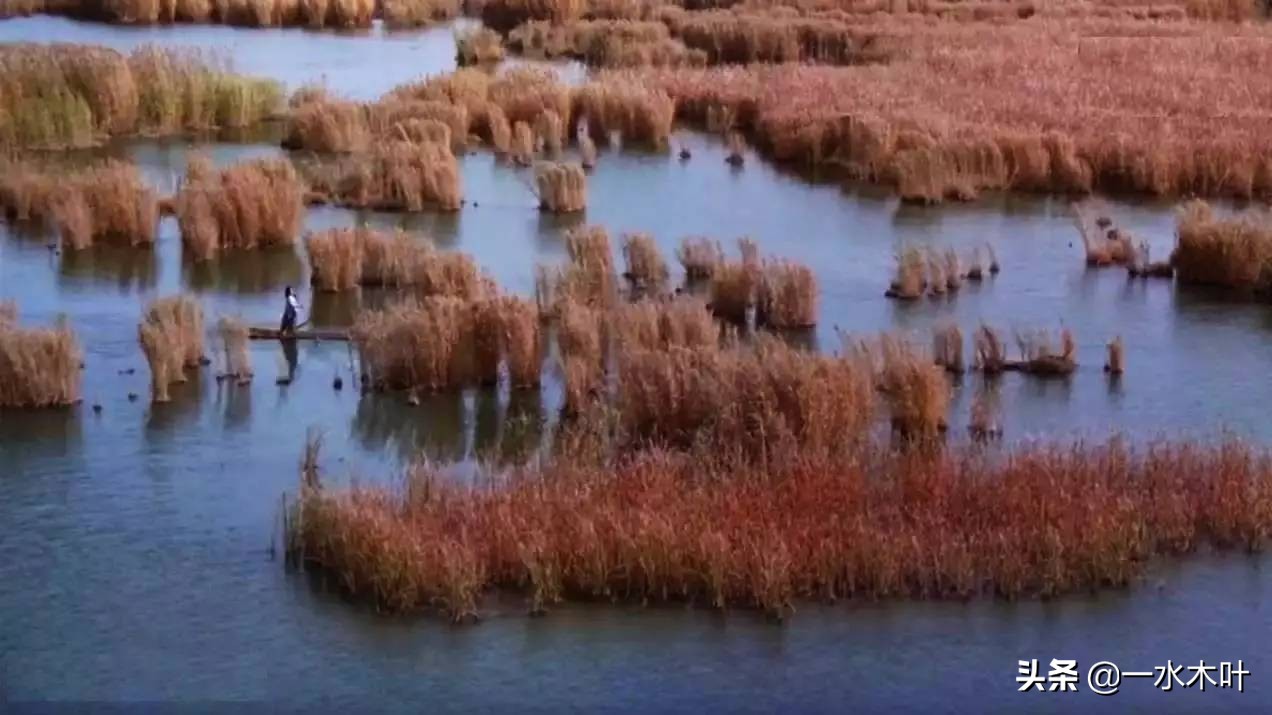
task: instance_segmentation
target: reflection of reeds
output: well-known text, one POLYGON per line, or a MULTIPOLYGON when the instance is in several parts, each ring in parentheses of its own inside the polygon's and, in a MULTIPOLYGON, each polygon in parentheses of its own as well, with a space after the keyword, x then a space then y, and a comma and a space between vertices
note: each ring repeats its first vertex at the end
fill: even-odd
POLYGON ((75 335, 65 317, 59 317, 52 328, 23 328, 18 326, 16 304, 12 302, 0 302, 0 407, 40 407, 71 404, 77 401, 80 394, 82 353, 75 335))

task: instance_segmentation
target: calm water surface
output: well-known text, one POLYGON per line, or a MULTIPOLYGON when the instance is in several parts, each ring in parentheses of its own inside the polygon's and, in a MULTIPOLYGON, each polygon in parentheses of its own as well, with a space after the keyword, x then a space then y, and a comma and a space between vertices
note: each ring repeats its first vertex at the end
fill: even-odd
MULTIPOLYGON (((293 488, 306 429, 326 433, 325 463, 332 475, 378 479, 418 451, 463 460, 509 439, 534 444, 560 402, 551 364, 542 393, 514 396, 489 390, 437 396, 412 409, 398 396, 358 397, 345 344, 301 344, 293 357, 272 342, 252 344, 256 380, 247 388, 217 384, 208 371, 175 391, 172 403, 151 406, 135 325, 147 300, 187 289, 200 296, 209 322, 230 313, 262 325, 277 319, 283 285, 308 286, 304 247, 195 265, 183 261, 175 221, 163 221, 155 250, 56 253, 43 235, 0 224, 0 299, 17 299, 24 323, 43 323, 69 313, 86 352, 84 405, 66 410, 0 412, 0 700, 210 700, 335 703, 403 710, 527 709, 798 710, 892 709, 938 711, 1092 708, 1107 710, 1267 710, 1272 703, 1266 636, 1272 623, 1262 601, 1271 584, 1264 557, 1206 556, 1160 566, 1135 590, 1040 603, 805 605, 783 626, 746 613, 722 615, 678 608, 568 607, 532 620, 516 600, 496 605, 482 624, 468 627, 379 617, 332 597, 270 558, 280 494, 293 488), (1133 671, 1177 661, 1244 659, 1252 673, 1245 693, 1158 693, 1149 682, 1131 681, 1117 697, 1019 695, 1014 680, 1018 658, 1112 660, 1133 671), (294 368, 292 385, 274 384, 294 368)), ((907 207, 884 193, 809 182, 752 159, 741 172, 729 169, 717 140, 687 133, 676 139, 694 150, 689 163, 664 154, 604 152, 590 180, 587 215, 562 219, 538 213, 528 176, 478 151, 461 159, 467 204, 459 214, 397 215, 323 208, 307 212, 307 229, 359 225, 406 228, 449 248, 468 251, 503 287, 529 295, 535 264, 563 259, 563 230, 584 221, 653 234, 668 256, 682 236, 753 237, 766 252, 805 262, 815 269, 821 286, 821 324, 801 341, 826 351, 838 347, 837 333, 908 329, 923 340, 934 323, 954 319, 969 333, 982 319, 1004 329, 1070 326, 1078 338, 1080 369, 1068 380, 1042 381, 1007 375, 999 386, 1009 439, 1125 433, 1135 438, 1229 431, 1267 444, 1272 385, 1261 373, 1272 361, 1272 311, 1162 282, 1128 282, 1121 271, 1088 271, 1063 199, 992 196, 969 206, 907 207), (996 246, 1003 273, 950 299, 895 304, 882 298, 897 249, 908 244, 969 248, 986 240, 996 246), (1113 384, 1102 374, 1103 344, 1119 333, 1127 345, 1128 375, 1113 384)), ((276 76, 293 86, 323 77, 340 93, 371 98, 403 80, 452 67, 450 28, 407 34, 348 35, 197 27, 121 29, 48 18, 0 21, 0 40, 86 41, 125 48, 148 42, 229 48, 239 69, 276 76)), ((130 157, 163 194, 175 187, 189 142, 121 142, 96 153, 130 157)), ((1112 213, 1164 256, 1173 242, 1172 205, 1119 202, 1112 213)), ((345 325, 358 308, 382 303, 386 295, 315 296, 301 295, 319 325, 345 325)), ((282 151, 267 143, 202 145, 220 164, 282 151)), ((969 376, 957 388, 951 424, 962 426, 979 381, 969 376)))

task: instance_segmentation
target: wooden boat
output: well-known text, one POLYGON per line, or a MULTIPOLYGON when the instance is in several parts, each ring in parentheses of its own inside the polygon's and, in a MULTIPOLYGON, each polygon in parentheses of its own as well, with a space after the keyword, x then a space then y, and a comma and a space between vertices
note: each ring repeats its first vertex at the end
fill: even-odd
POLYGON ((249 338, 255 340, 275 339, 296 340, 334 340, 343 341, 349 339, 348 331, 341 329, 309 329, 303 328, 284 334, 275 328, 255 327, 249 327, 249 338))

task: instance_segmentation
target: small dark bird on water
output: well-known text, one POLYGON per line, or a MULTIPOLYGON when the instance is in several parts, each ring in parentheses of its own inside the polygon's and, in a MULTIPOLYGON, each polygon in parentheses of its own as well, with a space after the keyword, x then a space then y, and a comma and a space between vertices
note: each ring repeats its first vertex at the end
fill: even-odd
POLYGON ((681 147, 679 154, 679 158, 682 160, 688 160, 691 158, 691 154, 690 150, 686 147, 681 147))
POLYGON ((134 402, 138 399, 138 395, 135 393, 132 392, 128 393, 128 399, 130 402, 134 402))
POLYGON ((129 368, 118 371, 118 374, 123 375, 131 375, 135 373, 135 368, 129 368))
POLYGON ((200 356, 198 361, 200 366, 207 366, 211 364, 211 360, 205 356, 200 356))
POLYGON ((342 390, 343 384, 342 378, 338 375, 335 375, 333 382, 333 389, 338 391, 342 390))
POLYGON ((102 406, 96 403, 92 405, 92 409, 94 413, 99 414, 100 414, 102 410, 102 406))

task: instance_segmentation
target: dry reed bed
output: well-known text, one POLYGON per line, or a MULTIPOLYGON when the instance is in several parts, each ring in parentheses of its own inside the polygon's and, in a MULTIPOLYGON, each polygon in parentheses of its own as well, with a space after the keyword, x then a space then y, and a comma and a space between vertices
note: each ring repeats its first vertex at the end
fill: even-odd
POLYGON ((418 135, 411 137, 380 142, 368 150, 303 166, 303 172, 310 188, 310 201, 331 202, 341 206, 389 211, 419 212, 430 206, 445 211, 458 211, 463 201, 462 178, 457 160, 448 142, 418 135))
POLYGON ((868 447, 841 455, 808 456, 765 467, 719 469, 694 456, 646 450, 601 466, 564 457, 535 468, 490 478, 471 488, 446 482, 425 467, 411 469, 400 489, 365 487, 333 492, 322 486, 316 467, 311 466, 287 522, 290 556, 332 574, 348 592, 388 612, 439 611, 456 620, 478 616, 482 596, 497 589, 523 593, 535 611, 562 600, 681 601, 712 608, 756 608, 781 616, 801 600, 1047 596, 1134 584, 1153 557, 1183 555, 1201 546, 1257 549, 1272 529, 1272 465, 1263 453, 1235 441, 1209 445, 1163 442, 1136 449, 1116 440, 1103 444, 1034 444, 1001 454, 970 450, 896 452, 868 447))
POLYGON ((195 154, 188 157, 186 176, 176 196, 174 206, 184 246, 198 260, 209 260, 225 250, 251 250, 293 246, 303 220, 302 185, 290 161, 284 158, 269 158, 246 161, 217 170, 207 156, 195 154))
POLYGON ((179 295, 153 301, 147 307, 138 328, 139 340, 150 369, 152 378, 152 401, 165 403, 170 399, 168 390, 172 383, 184 383, 187 379, 184 370, 199 367, 203 361, 203 319, 202 308, 192 296, 179 295))
POLYGON ((411 289, 420 297, 435 296, 474 299, 493 292, 493 285, 481 273, 470 255, 458 252, 436 250, 431 241, 400 231, 379 231, 363 228, 340 228, 308 234, 305 241, 311 265, 312 282, 320 291, 335 292, 350 290, 360 286, 402 287, 411 289))
POLYGON ((991 26, 940 22, 906 37, 906 51, 886 65, 838 68, 801 66, 626 71, 603 73, 596 82, 639 80, 658 84, 674 97, 679 117, 704 124, 710 109, 725 106, 763 149, 779 160, 839 165, 857 177, 894 186, 907 199, 923 201, 973 197, 983 190, 1146 192, 1161 195, 1272 196, 1272 89, 1259 79, 1272 57, 1272 40, 1266 27, 1184 22, 1162 26, 1130 23, 1051 20, 991 26))
POLYGON ((38 222, 58 232, 66 249, 79 250, 103 243, 136 247, 153 245, 158 218, 158 204, 154 193, 135 166, 114 160, 108 160, 96 164, 63 170, 21 161, 0 162, 0 209, 12 220, 38 222))
POLYGON ((277 82, 234 74, 213 56, 192 51, 142 47, 127 55, 105 48, 83 45, 56 44, 48 45, 19 44, 0 47, 0 148, 60 148, 92 146, 105 137, 138 134, 154 135, 250 126, 275 113, 283 95, 277 82))
POLYGON ((18 325, 16 304, 12 302, 0 302, 0 408, 32 408, 71 405, 79 400, 82 377, 81 370, 83 355, 77 339, 67 319, 62 315, 51 328, 25 328, 18 325))
POLYGON ((1252 212, 1227 218, 1216 216, 1210 206, 1200 201, 1192 201, 1181 208, 1177 223, 1177 245, 1171 261, 1180 281, 1186 283, 1219 286, 1262 296, 1272 295, 1272 218, 1264 212, 1252 212))

